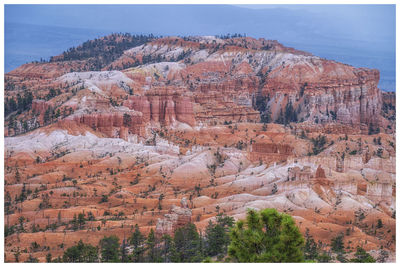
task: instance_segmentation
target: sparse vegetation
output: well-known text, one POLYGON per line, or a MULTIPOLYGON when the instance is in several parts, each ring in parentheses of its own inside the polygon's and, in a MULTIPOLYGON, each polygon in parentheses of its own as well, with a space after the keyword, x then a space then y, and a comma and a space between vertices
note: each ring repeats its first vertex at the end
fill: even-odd
POLYGON ((373 263, 377 261, 361 247, 357 247, 357 250, 354 256, 355 256, 354 258, 350 260, 350 262, 361 263, 373 263))
POLYGON ((297 122, 298 120, 297 113, 298 115, 299 111, 295 111, 294 106, 293 108, 292 102, 289 101, 286 105, 284 111, 281 110, 277 119, 276 122, 277 123, 286 125, 292 122, 297 122))
POLYGON ((325 135, 320 135, 316 138, 311 138, 311 141, 313 145, 312 152, 315 155, 317 155, 322 152, 325 148, 326 142, 327 144, 327 139, 325 135))
MULTIPOLYGON (((396 242, 395 227, 396 212, 392 202, 396 186, 393 171, 396 149, 394 132, 395 106, 383 103, 381 114, 374 102, 351 114, 372 83, 366 83, 361 96, 348 91, 348 86, 342 86, 340 90, 325 81, 309 83, 303 81, 310 76, 298 72, 300 79, 281 76, 280 69, 290 76, 294 62, 290 56, 291 51, 271 41, 244 38, 224 41, 194 37, 170 37, 152 42, 153 49, 138 52, 139 47, 123 53, 127 49, 156 39, 151 35, 112 34, 83 44, 51 59, 49 66, 57 66, 53 73, 43 61, 27 66, 34 66, 27 72, 5 74, 5 133, 6 139, 4 177, 4 244, 6 261, 49 262, 330 262, 368 262, 392 260, 396 242), (285 214, 272 209, 256 211, 250 209, 245 220, 237 221, 226 215, 241 216, 247 207, 262 207, 265 201, 276 204, 285 214), (191 216, 178 213, 178 220, 174 214, 181 198, 187 198, 187 203, 180 202, 192 210, 191 216), (202 60, 207 53, 212 53, 223 60, 206 70, 209 60, 202 60), (222 58, 220 49, 235 56, 222 58), (159 217, 166 220, 166 224, 155 225, 159 217), (285 53, 286 64, 275 53, 285 53), (371 109, 376 117, 366 118, 365 114, 373 114, 364 108, 371 109), (33 133, 15 136, 46 125, 33 133), (282 86, 278 84, 282 77, 289 83, 282 86), (102 73, 85 72, 102 69, 102 73), (179 48, 186 41, 184 49, 179 48)), ((300 72, 308 72, 308 68, 299 68, 300 72)), ((362 82, 363 71, 357 74, 362 82)))
MULTIPOLYGON (((132 35, 128 33, 123 34, 114 34, 88 41, 77 47, 73 47, 62 53, 62 57, 51 57, 50 62, 80 60, 87 60, 86 64, 75 69, 72 71, 89 71, 100 70, 122 55, 123 51, 133 47, 138 46, 154 39, 156 37, 152 35, 132 35)), ((150 59, 143 59, 143 62, 136 62, 132 64, 121 66, 125 68, 131 67, 136 65, 150 63, 150 59)))

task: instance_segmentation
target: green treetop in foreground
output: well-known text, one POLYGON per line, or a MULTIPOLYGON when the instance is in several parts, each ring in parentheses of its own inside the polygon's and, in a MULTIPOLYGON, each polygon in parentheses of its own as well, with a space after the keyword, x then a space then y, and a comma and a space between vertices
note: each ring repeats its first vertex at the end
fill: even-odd
POLYGON ((303 252, 304 240, 299 230, 291 216, 278 212, 274 209, 266 209, 261 211, 249 210, 247 214, 246 220, 237 222, 231 233, 231 242, 228 248, 228 252, 231 257, 238 262, 304 262, 303 252))

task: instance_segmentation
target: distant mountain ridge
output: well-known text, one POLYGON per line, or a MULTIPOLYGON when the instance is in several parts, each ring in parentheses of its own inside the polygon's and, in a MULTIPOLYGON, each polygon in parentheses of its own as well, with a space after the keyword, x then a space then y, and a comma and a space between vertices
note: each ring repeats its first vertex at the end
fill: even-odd
POLYGON ((317 6, 312 13, 310 7, 289 8, 251 9, 234 6, 218 5, 134 5, 127 6, 75 5, 40 6, 30 6, 25 7, 6 6, 5 19, 6 24, 5 31, 5 68, 7 72, 26 62, 52 56, 88 40, 115 32, 124 32, 170 36, 175 35, 217 35, 229 33, 245 33, 256 38, 263 37, 277 40, 285 45, 308 51, 318 56, 339 61, 359 67, 378 68, 381 73, 380 89, 395 91, 395 29, 391 22, 392 17, 383 12, 391 6, 357 6, 351 5, 339 8, 335 6, 325 8, 317 6))

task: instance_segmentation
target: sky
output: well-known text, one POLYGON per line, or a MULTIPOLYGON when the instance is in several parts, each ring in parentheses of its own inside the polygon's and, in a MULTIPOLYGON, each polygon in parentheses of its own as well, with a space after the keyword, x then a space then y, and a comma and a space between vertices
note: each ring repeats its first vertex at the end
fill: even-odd
POLYGON ((28 61, 49 57, 58 54, 72 46, 78 45, 84 41, 115 32, 124 32, 163 35, 213 35, 231 33, 244 33, 251 37, 277 40, 285 45, 310 52, 318 56, 343 62, 359 67, 378 68, 381 72, 381 81, 380 85, 383 89, 393 91, 395 87, 395 5, 216 5, 5 5, 5 70, 9 71, 28 61))

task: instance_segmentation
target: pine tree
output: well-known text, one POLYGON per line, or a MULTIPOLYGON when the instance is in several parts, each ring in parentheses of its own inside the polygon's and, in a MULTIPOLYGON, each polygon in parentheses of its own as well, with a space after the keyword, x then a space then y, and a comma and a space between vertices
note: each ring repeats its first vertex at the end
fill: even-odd
POLYGON ((14 253, 15 261, 16 262, 18 263, 19 261, 19 257, 21 253, 20 254, 20 250, 18 246, 16 253, 15 251, 14 253))
POLYGON ((178 262, 200 262, 202 258, 202 252, 200 249, 200 237, 195 225, 191 223, 187 223, 184 227, 179 228, 175 231, 174 238, 174 242, 176 250, 176 255, 175 260, 178 262))
POLYGON ((361 247, 357 247, 357 250, 355 254, 354 253, 355 258, 351 259, 350 262, 363 263, 373 263, 377 261, 368 253, 362 248, 361 247))
POLYGON ((284 124, 285 122, 284 116, 282 110, 283 109, 281 109, 277 119, 275 122, 279 124, 284 124))
POLYGON ((50 121, 51 109, 52 108, 48 108, 45 112, 43 119, 45 124, 46 124, 50 121))
POLYGON ((216 218, 216 224, 210 220, 208 225, 205 231, 205 251, 207 256, 225 255, 227 251, 227 247, 230 242, 229 232, 229 228, 233 226, 234 222, 233 218, 228 216, 223 216, 222 214, 218 214, 216 218))
POLYGON ((78 221, 77 221, 79 225, 80 230, 85 223, 85 214, 83 213, 79 213, 78 216, 78 221))
POLYGON ((129 126, 131 122, 131 116, 129 114, 125 113, 123 115, 123 125, 125 126, 129 126))
POLYGON ((46 256, 46 261, 47 263, 51 263, 52 261, 52 257, 51 253, 48 253, 46 256))
POLYGON ((172 238, 168 235, 163 235, 161 241, 162 244, 161 249, 161 257, 163 262, 169 262, 173 261, 174 257, 174 255, 176 255, 175 247, 172 238))
POLYGON ((20 174, 18 168, 16 170, 15 178, 17 183, 20 182, 20 174))
POLYGON ((297 122, 297 115, 295 111, 291 102, 290 100, 289 102, 285 108, 285 112, 284 123, 285 125, 291 122, 297 122))
POLYGON ((378 229, 383 227, 383 224, 381 219, 378 219, 376 228, 378 228, 378 229))
POLYGON ((73 219, 71 222, 72 222, 72 227, 74 231, 78 230, 79 226, 78 220, 76 214, 74 214, 73 219))
POLYGON ((152 228, 146 240, 147 259, 148 262, 161 262, 158 251, 157 246, 157 242, 154 231, 152 228))
POLYGON ((128 247, 128 245, 124 237, 122 244, 121 245, 120 251, 121 249, 120 255, 121 253, 121 262, 128 262, 129 258, 127 249, 128 247))
POLYGON ((65 251, 63 256, 62 259, 63 262, 69 262, 73 263, 78 262, 83 262, 87 263, 92 262, 97 262, 98 260, 98 256, 97 247, 95 247, 89 244, 85 244, 80 240, 77 245, 73 246, 69 248, 65 251))
POLYGON ((145 239, 145 238, 141 232, 140 232, 138 224, 135 225, 135 230, 131 237, 128 239, 129 243, 133 246, 133 251, 132 258, 133 262, 143 262, 143 256, 145 249, 144 243, 145 239))
POLYGON ((344 236, 343 233, 340 233, 339 235, 332 239, 331 240, 331 247, 332 251, 336 252, 337 253, 343 253, 344 251, 344 245, 343 240, 344 236))
POLYGON ((305 260, 314 260, 318 258, 318 248, 317 244, 312 237, 309 232, 309 230, 307 227, 305 234, 305 239, 304 256, 305 260))
POLYGON ((286 214, 279 213, 274 209, 266 209, 259 212, 253 210, 249 210, 245 221, 241 220, 237 222, 231 233, 231 242, 228 248, 228 252, 231 257, 238 262, 304 262, 303 252, 304 240, 292 217, 286 214))
POLYGON ((24 262, 29 263, 38 263, 39 262, 37 258, 33 257, 30 253, 29 256, 27 260, 24 262))
POLYGON ((119 238, 113 235, 112 236, 106 237, 100 240, 99 245, 101 249, 101 258, 102 262, 119 262, 120 260, 119 239, 119 238))

